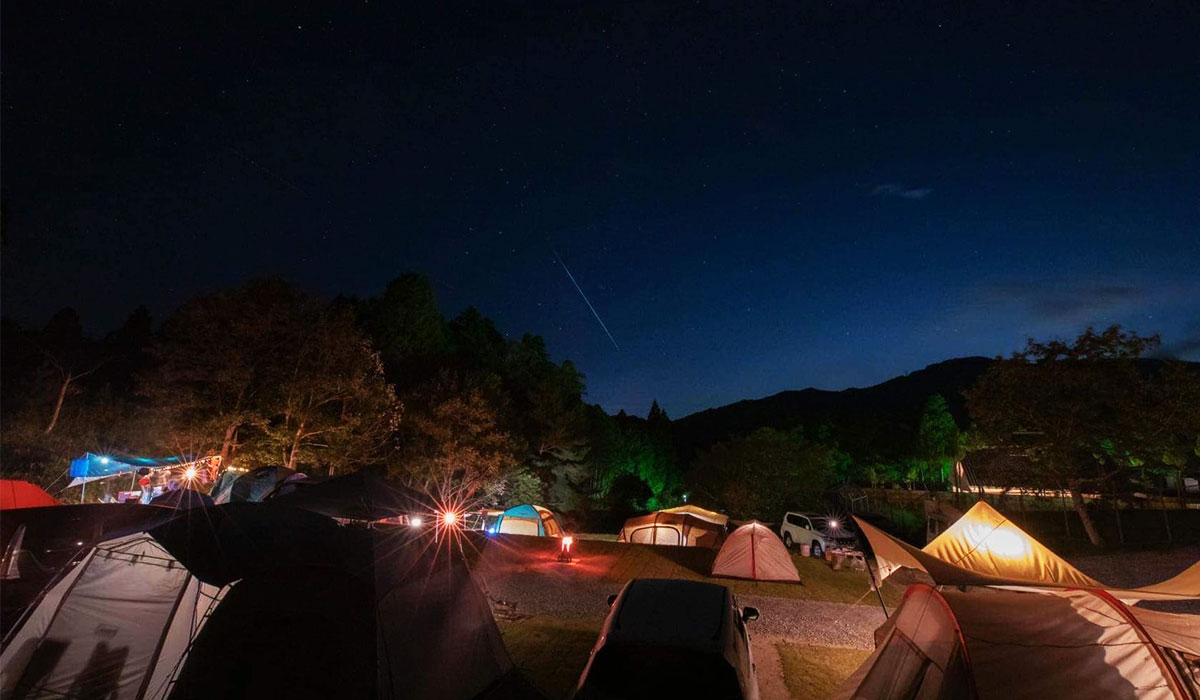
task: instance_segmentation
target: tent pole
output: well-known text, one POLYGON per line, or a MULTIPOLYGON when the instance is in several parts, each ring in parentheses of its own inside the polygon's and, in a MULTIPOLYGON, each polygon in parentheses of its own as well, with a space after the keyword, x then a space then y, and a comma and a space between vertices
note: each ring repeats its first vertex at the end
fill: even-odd
POLYGON ((864 561, 866 564, 871 582, 872 588, 875 590, 886 620, 889 616, 880 591, 870 562, 870 558, 864 555, 864 561))

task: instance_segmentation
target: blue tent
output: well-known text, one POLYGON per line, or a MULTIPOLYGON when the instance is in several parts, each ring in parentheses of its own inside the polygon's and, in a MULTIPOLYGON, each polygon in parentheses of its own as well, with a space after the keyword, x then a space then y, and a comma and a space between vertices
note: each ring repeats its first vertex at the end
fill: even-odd
POLYGON ((538 536, 561 537, 566 531, 559 515, 541 506, 529 504, 523 504, 508 509, 502 513, 489 531, 492 534, 516 534, 538 536))

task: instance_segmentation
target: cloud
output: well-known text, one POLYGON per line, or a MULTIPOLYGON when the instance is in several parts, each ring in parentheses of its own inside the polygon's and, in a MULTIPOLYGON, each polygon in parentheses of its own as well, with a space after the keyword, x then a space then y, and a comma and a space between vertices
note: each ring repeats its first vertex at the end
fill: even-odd
POLYGON ((1111 284, 1026 282, 988 285, 985 289, 985 297, 992 302, 999 302, 1024 307, 1034 319, 1049 321, 1077 321, 1146 304, 1151 296, 1148 290, 1142 286, 1111 284))
POLYGON ((897 197, 912 200, 918 200, 923 199, 933 192, 932 188, 910 188, 894 183, 885 183, 877 186, 871 191, 871 196, 897 197))

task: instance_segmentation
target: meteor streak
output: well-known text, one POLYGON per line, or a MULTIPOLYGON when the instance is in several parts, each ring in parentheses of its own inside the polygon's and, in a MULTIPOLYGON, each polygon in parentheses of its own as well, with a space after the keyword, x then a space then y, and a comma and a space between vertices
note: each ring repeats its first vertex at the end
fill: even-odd
POLYGON ((575 287, 614 346, 618 351, 620 348, 615 339, 586 295, 574 277, 557 251, 553 251, 556 258, 575 287))

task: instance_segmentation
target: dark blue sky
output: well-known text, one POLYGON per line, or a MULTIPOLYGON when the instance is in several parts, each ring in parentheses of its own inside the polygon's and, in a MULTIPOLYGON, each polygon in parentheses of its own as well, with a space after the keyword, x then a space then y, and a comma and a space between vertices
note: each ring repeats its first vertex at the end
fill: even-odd
POLYGON ((590 401, 642 413, 655 396, 672 415, 791 388, 865 386, 955 355, 1009 353, 1031 336, 1072 335, 1090 323, 1162 332, 1168 353, 1200 360, 1200 11, 1186 3, 988 3, 696 3, 635 8, 619 3, 481 4, 345 2, 279 7, 6 2, 3 12, 3 312, 36 323, 63 305, 76 306, 96 331, 111 327, 142 302, 161 317, 186 297, 267 273, 285 275, 322 293, 373 294, 404 270, 427 273, 447 314, 474 303, 509 333, 541 333, 557 358, 572 358, 587 375, 590 401), (621 346, 616 351, 554 258, 559 251, 621 346))

